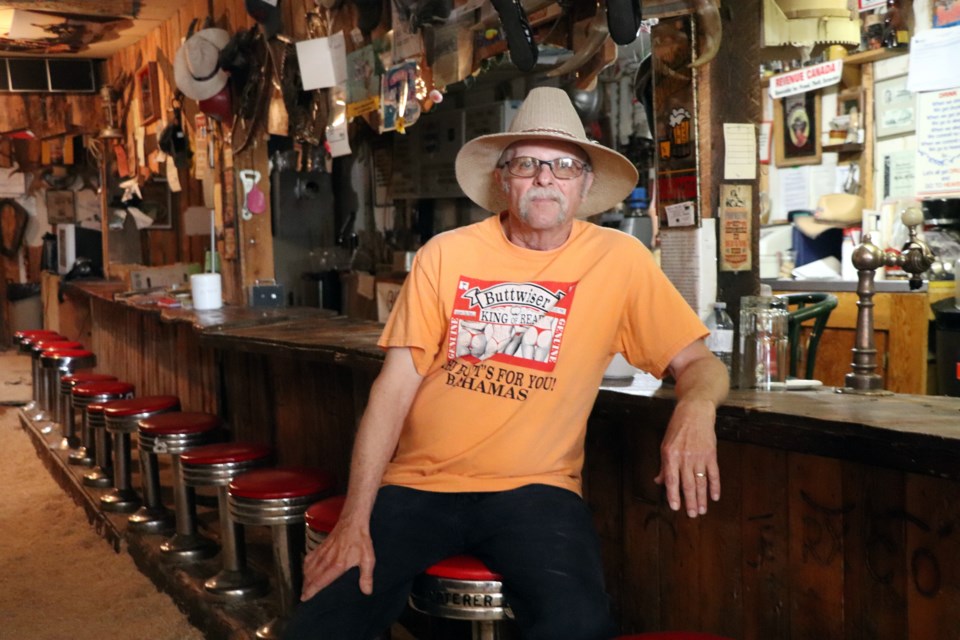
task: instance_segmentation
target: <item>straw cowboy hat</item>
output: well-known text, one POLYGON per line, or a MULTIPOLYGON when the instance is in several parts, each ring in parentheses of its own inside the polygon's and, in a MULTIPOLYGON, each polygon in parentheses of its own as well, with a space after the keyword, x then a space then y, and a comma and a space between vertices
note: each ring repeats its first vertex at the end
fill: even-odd
POLYGON ((558 88, 540 87, 531 90, 514 117, 508 132, 481 136, 467 142, 458 153, 455 167, 458 182, 466 195, 478 205, 491 212, 499 212, 507 208, 508 201, 494 170, 502 153, 510 144, 520 141, 553 140, 573 143, 581 147, 588 156, 595 179, 576 214, 577 217, 585 217, 608 210, 624 199, 637 186, 638 172, 632 163, 624 156, 600 144, 587 139, 582 123, 566 92, 558 88))
POLYGON ((177 51, 174 62, 174 76, 177 87, 189 98, 196 100, 204 100, 212 97, 227 85, 229 76, 220 66, 219 61, 220 53, 230 40, 230 36, 227 31, 217 28, 205 28, 189 36, 182 46, 177 51))

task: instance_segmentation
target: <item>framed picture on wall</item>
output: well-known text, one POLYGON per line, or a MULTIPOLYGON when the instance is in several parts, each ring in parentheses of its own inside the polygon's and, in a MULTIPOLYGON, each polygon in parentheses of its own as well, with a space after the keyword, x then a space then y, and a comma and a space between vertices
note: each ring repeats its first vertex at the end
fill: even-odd
POLYGON ((140 107, 140 125, 147 125, 157 120, 160 115, 160 101, 156 62, 149 62, 136 71, 136 86, 138 94, 140 107))
POLYGON ((819 92, 808 92, 780 98, 774 108, 774 142, 776 166, 783 167, 820 163, 822 153, 820 135, 821 112, 819 92))
POLYGON ((878 138, 913 132, 916 127, 916 103, 915 94, 907 89, 907 75, 903 75, 876 82, 874 91, 876 132, 878 138))
POLYGON ((48 224, 69 224, 74 223, 76 219, 75 192, 69 189, 61 190, 47 189, 45 193, 45 200, 47 211, 48 224))

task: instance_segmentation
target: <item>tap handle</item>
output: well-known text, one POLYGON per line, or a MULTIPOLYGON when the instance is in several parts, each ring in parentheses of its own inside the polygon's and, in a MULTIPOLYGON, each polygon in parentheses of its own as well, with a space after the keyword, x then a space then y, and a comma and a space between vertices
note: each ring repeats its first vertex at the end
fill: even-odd
POLYGON ((921 210, 916 207, 909 207, 901 214, 901 219, 905 226, 910 227, 915 227, 921 225, 923 222, 923 215, 921 210))

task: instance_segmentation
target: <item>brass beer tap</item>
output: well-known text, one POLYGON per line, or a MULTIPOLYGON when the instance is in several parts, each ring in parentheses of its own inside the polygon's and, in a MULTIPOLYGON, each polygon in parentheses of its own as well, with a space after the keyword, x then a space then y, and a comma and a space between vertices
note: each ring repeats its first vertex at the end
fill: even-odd
POLYGON ((872 243, 870 234, 865 234, 861 243, 853 252, 852 261, 858 272, 858 311, 856 327, 856 342, 853 350, 852 373, 845 374, 845 387, 837 387, 836 392, 869 395, 888 395, 892 393, 882 388, 882 377, 876 373, 877 362, 874 338, 873 304, 875 270, 881 267, 899 267, 911 274, 909 285, 911 290, 919 289, 923 283, 922 274, 929 269, 934 261, 934 256, 928 245, 917 237, 918 227, 923 223, 923 215, 920 209, 911 207, 901 213, 901 219, 908 230, 909 238, 900 252, 881 249, 872 243))

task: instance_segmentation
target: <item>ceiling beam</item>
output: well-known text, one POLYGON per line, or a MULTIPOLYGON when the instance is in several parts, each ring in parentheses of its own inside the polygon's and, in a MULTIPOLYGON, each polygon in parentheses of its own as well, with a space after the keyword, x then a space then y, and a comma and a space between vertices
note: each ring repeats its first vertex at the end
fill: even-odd
POLYGON ((127 17, 135 17, 135 0, 45 0, 13 1, 1 0, 0 7, 37 11, 45 11, 66 14, 78 14, 92 16, 127 17))

